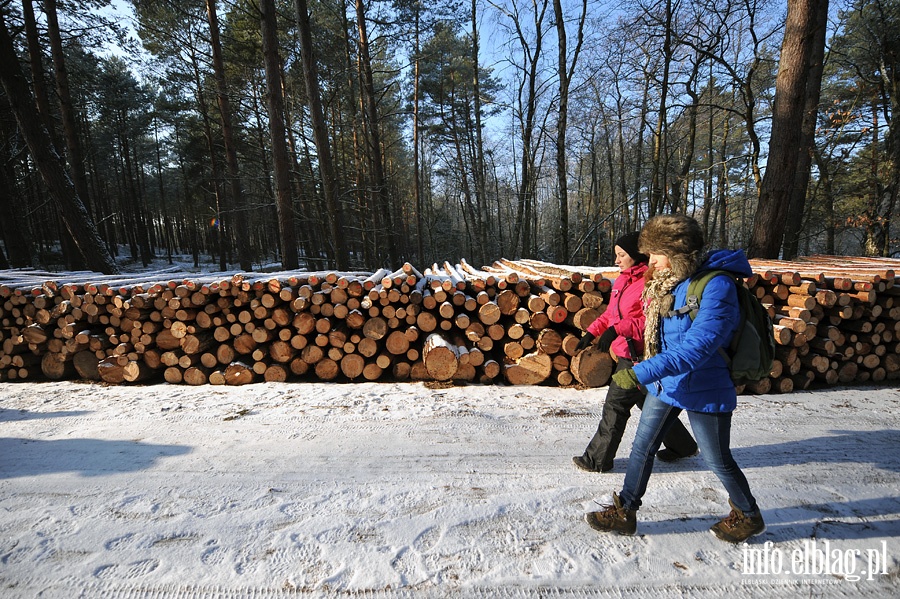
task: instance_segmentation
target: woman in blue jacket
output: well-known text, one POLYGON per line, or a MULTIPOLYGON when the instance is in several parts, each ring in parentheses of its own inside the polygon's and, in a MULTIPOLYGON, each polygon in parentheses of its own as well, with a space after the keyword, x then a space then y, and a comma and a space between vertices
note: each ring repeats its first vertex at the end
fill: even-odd
POLYGON ((645 360, 613 375, 617 384, 624 388, 642 386, 648 391, 629 459, 622 491, 613 495, 613 505, 587 514, 586 521, 596 530, 632 534, 636 531, 636 513, 646 489, 657 449, 682 410, 686 411, 702 457, 724 486, 732 509, 730 514, 710 529, 721 540, 738 543, 765 531, 765 525, 746 478, 733 458, 730 449, 731 415, 736 406, 736 393, 726 361, 718 350, 728 346, 739 324, 740 312, 735 283, 724 276, 713 277, 706 285, 695 318, 674 311, 685 305, 689 279, 697 273, 712 269, 726 270, 743 277, 751 275, 750 265, 741 250, 718 250, 703 258, 701 254, 704 244, 702 230, 694 219, 681 215, 661 215, 649 220, 640 234, 640 250, 650 256, 646 287, 643 294, 645 315, 645 360))
MULTIPOLYGON (((621 270, 613 285, 606 310, 588 327, 577 346, 577 350, 585 349, 598 337, 597 347, 604 352, 610 352, 616 360, 615 371, 630 368, 642 358, 644 347, 643 340, 645 321, 642 303, 642 296, 649 257, 638 250, 639 232, 634 230, 619 237, 614 246, 616 264, 621 270)), ((623 391, 614 381, 610 381, 597 429, 582 455, 572 457, 574 464, 580 469, 593 472, 607 472, 613 469, 615 455, 625 432, 632 408, 636 405, 642 409, 644 401, 644 390, 633 388, 623 391)), ((659 451, 656 457, 664 461, 673 461, 697 454, 697 444, 680 420, 676 420, 663 441, 665 448, 659 451)))

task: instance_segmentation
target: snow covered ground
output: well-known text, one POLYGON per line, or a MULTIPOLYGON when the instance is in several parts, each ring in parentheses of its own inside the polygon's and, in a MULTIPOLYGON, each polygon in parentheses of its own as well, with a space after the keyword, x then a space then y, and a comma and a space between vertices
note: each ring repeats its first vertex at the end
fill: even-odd
POLYGON ((656 464, 634 538, 601 534, 587 527, 582 517, 619 490, 638 415, 631 422, 613 473, 593 474, 575 470, 570 457, 581 452, 595 428, 605 389, 582 390, 551 387, 471 386, 440 388, 415 383, 319 384, 310 383, 256 384, 243 387, 107 386, 77 382, 0 384, 0 597, 277 597, 310 596, 392 597, 682 597, 896 597, 900 575, 900 390, 889 387, 842 388, 777 396, 742 396, 734 419, 733 446, 763 510, 769 531, 742 547, 718 541, 707 529, 728 511, 726 494, 698 456, 677 464, 656 464))

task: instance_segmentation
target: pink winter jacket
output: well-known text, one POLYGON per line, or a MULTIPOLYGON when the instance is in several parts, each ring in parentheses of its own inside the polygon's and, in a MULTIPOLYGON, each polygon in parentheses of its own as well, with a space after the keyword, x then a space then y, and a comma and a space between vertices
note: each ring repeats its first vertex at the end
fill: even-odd
POLYGON ((641 262, 621 272, 613 284, 607 309, 588 327, 587 331, 598 338, 610 326, 614 327, 619 336, 611 343, 611 351, 617 356, 635 360, 628 348, 627 338, 633 339, 636 350, 639 354, 638 358, 642 357, 644 348, 643 338, 645 318, 642 308, 641 297, 644 286, 644 274, 648 268, 647 263, 641 262))

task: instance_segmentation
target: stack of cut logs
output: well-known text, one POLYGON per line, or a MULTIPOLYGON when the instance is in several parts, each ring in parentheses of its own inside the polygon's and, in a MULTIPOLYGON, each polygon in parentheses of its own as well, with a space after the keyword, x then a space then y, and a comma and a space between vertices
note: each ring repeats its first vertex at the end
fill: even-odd
MULTIPOLYGON (((110 383, 165 381, 192 385, 297 380, 348 381, 407 380, 464 382, 601 386, 607 384, 614 365, 612 357, 595 349, 575 351, 580 334, 605 308, 617 269, 564 266, 539 261, 502 259, 477 269, 463 260, 433 265, 421 272, 408 262, 394 272, 296 272, 226 276, 188 275, 171 270, 115 278, 92 273, 55 274, 29 270, 0 271, 0 381, 85 378, 110 383)), ((745 388, 752 393, 787 392, 819 381, 830 385, 900 377, 900 302, 894 307, 894 267, 899 261, 814 255, 799 262, 753 262, 754 274, 745 283, 771 311, 778 348, 771 377, 745 388)))
POLYGON ((796 388, 806 388, 815 381, 828 385, 873 382, 900 378, 900 286, 895 287, 895 268, 900 266, 900 260, 873 258, 817 255, 801 258, 794 262, 750 260, 755 274, 744 282, 770 311, 776 343, 776 360, 769 377, 747 387, 747 391, 758 394, 789 392, 796 388))

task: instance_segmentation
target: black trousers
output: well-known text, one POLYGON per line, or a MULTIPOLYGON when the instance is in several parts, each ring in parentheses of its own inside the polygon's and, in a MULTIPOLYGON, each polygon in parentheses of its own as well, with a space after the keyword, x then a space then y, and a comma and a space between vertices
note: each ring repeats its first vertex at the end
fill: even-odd
MULTIPOLYGON (((614 382, 610 380, 607 396, 603 406, 599 425, 596 432, 586 448, 583 457, 596 470, 610 470, 613 466, 614 458, 625 431, 633 406, 643 407, 645 392, 639 389, 624 390, 614 382)), ((677 419, 662 441, 665 447, 678 456, 693 455, 697 450, 697 444, 688 430, 680 420, 677 419)), ((616 372, 633 367, 633 362, 620 357, 616 366, 616 372)))

